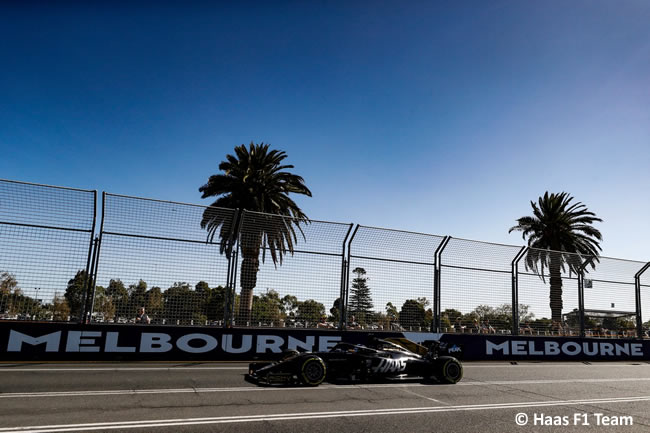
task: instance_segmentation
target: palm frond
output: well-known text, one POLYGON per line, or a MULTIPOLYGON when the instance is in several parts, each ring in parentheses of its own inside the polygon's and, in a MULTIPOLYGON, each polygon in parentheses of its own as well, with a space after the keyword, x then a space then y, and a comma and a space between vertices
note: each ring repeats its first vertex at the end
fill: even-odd
MULTIPOLYGON (((297 231, 305 238, 301 225, 308 222, 306 215, 289 196, 290 193, 312 196, 311 192, 306 186, 303 178, 285 170, 294 168, 289 164, 281 164, 288 155, 283 151, 274 149, 270 150, 268 144, 251 142, 248 146, 241 145, 234 148, 234 155, 226 155, 226 160, 219 163, 219 169, 225 173, 211 176, 206 184, 199 188, 203 198, 214 196, 220 197, 211 206, 219 205, 254 212, 259 212, 277 215, 278 217, 247 212, 242 219, 240 241, 242 245, 242 252, 251 256, 257 256, 261 248, 263 262, 268 249, 274 264, 280 264, 287 252, 292 253, 298 241, 297 231)), ((215 216, 214 210, 207 208, 201 221, 201 227, 208 231, 208 241, 218 234, 223 243, 228 230, 224 229, 224 222, 215 216)))
POLYGON ((595 268, 601 249, 602 233, 593 226, 594 222, 603 222, 581 202, 574 202, 574 198, 565 192, 557 193, 547 193, 538 198, 537 202, 531 201, 533 216, 520 217, 517 221, 517 225, 510 228, 508 232, 521 231, 523 238, 528 240, 529 249, 525 261, 526 268, 535 272, 544 280, 544 270, 550 266, 552 260, 557 260, 561 270, 576 273, 588 266, 595 268), (587 258, 589 263, 585 265, 587 258))

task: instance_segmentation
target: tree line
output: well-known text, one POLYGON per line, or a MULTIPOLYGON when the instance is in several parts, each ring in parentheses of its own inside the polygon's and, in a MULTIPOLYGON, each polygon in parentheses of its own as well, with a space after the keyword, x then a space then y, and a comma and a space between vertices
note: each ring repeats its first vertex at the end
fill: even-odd
MULTIPOLYGON (((229 317, 239 308, 241 298, 239 294, 235 294, 233 309, 227 305, 229 297, 228 290, 222 286, 210 287, 206 281, 200 281, 193 286, 185 282, 176 282, 164 290, 157 286, 151 287, 143 280, 127 286, 119 279, 111 279, 107 286, 97 285, 94 297, 94 320, 116 321, 127 322, 134 318, 139 307, 144 307, 154 323, 180 324, 181 325, 215 323, 223 324, 224 318, 229 317)), ((433 312, 427 297, 405 300, 400 309, 389 301, 382 312, 375 311, 367 274, 364 268, 358 267, 352 271, 355 276, 350 287, 347 317, 347 326, 355 328, 392 330, 409 329, 431 329, 433 312)), ((44 303, 39 299, 25 295, 14 276, 8 272, 0 272, 0 318, 4 316, 57 321, 78 320, 82 314, 87 288, 87 273, 81 269, 68 283, 63 296, 55 295, 50 302, 44 303)), ((337 298, 328 311, 323 303, 310 299, 302 301, 292 294, 282 296, 275 290, 269 289, 264 293, 253 296, 249 325, 314 327, 321 323, 336 328, 341 318, 341 299, 337 298)), ((488 324, 498 330, 510 331, 512 327, 512 307, 509 303, 495 307, 480 304, 467 314, 452 308, 445 309, 441 315, 441 328, 449 330, 458 327, 471 330, 488 324)), ((536 318, 529 310, 529 305, 519 304, 519 325, 542 331, 553 331, 553 321, 548 318, 536 318)), ((628 318, 607 318, 597 319, 585 317, 586 329, 606 328, 612 330, 634 328, 634 322, 628 318)), ((577 315, 568 315, 565 325, 574 328, 579 326, 577 315)), ((650 322, 643 324, 648 327, 650 322)))

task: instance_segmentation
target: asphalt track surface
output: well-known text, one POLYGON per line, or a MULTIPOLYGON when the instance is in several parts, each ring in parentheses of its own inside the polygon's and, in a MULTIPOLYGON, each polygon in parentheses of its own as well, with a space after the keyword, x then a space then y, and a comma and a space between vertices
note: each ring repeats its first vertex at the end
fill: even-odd
POLYGON ((650 363, 614 363, 465 363, 464 378, 458 385, 423 384, 418 381, 347 385, 324 384, 317 388, 257 387, 244 381, 246 363, 114 363, 38 364, 0 363, 0 432, 57 432, 80 431, 111 432, 283 432, 473 432, 479 432, 650 431, 650 363), (516 416, 529 418, 525 426, 517 426, 516 416), (569 425, 539 425, 548 420, 569 425), (616 421, 633 425, 613 426, 603 425, 616 421))

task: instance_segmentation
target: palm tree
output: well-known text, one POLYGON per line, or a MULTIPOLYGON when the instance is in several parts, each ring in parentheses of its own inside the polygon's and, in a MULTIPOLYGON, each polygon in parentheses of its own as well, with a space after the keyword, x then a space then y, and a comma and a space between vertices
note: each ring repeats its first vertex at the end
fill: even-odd
POLYGON ((308 223, 307 217, 293 200, 289 197, 289 193, 303 194, 311 197, 311 192, 305 185, 303 178, 284 170, 294 168, 294 165, 282 165, 282 161, 287 157, 285 151, 269 150, 269 144, 251 142, 248 148, 243 144, 234 148, 235 155, 226 154, 226 160, 219 163, 219 170, 224 173, 210 176, 207 183, 199 188, 203 198, 218 197, 203 213, 201 227, 207 229, 209 242, 219 232, 221 251, 229 256, 232 242, 229 234, 241 231, 240 244, 243 259, 241 266, 241 293, 238 316, 238 320, 244 324, 250 321, 253 298, 253 290, 256 285, 260 251, 263 250, 262 261, 268 248, 274 264, 282 263, 283 255, 288 251, 292 254, 297 240, 295 228, 302 233, 300 223, 308 223), (231 230, 231 216, 219 211, 218 207, 245 210, 254 212, 247 212, 243 223, 239 216, 234 223, 235 231, 231 230), (267 214, 279 215, 283 217, 272 217, 267 214))
POLYGON ((526 269, 532 269, 544 279, 544 268, 548 267, 550 278, 550 305, 553 321, 560 323, 563 305, 562 300, 562 273, 568 266, 569 272, 580 273, 588 263, 594 270, 601 248, 598 242, 603 240, 600 231, 593 227, 593 223, 602 221, 581 202, 573 203, 573 197, 566 192, 549 194, 547 190, 543 197, 539 197, 538 203, 531 201, 534 216, 525 216, 517 219, 517 225, 510 228, 509 233, 513 231, 521 231, 524 239, 528 238, 529 249, 526 258, 526 269))

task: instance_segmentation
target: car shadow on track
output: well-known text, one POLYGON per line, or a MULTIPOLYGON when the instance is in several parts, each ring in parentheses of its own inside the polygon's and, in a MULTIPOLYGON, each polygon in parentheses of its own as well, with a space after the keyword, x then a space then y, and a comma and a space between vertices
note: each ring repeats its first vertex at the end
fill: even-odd
MULTIPOLYGON (((349 385, 390 384, 417 384, 438 385, 442 385, 444 384, 436 380, 420 378, 407 377, 403 378, 382 378, 363 380, 348 380, 344 379, 326 380, 322 384, 335 385, 349 385)), ((249 377, 248 375, 244 374, 244 380, 259 387, 290 388, 308 388, 311 386, 296 384, 269 384, 257 382, 249 377)))

